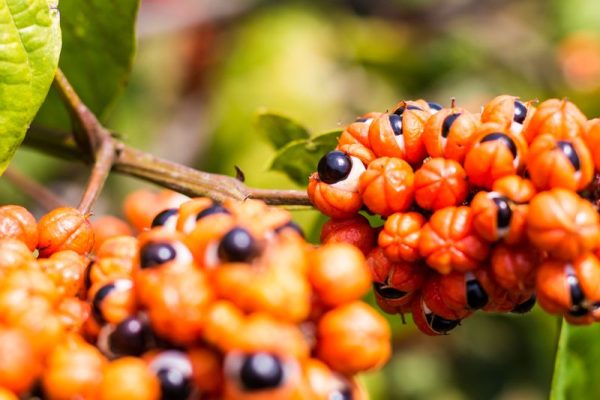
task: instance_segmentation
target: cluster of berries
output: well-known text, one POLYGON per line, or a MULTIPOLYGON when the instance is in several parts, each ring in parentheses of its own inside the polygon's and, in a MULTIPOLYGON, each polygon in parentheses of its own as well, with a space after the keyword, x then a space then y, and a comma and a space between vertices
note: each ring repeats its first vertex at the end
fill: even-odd
POLYGON ((550 99, 536 107, 513 96, 500 95, 484 106, 478 115, 453 105, 449 109, 423 100, 401 102, 389 113, 368 113, 349 125, 339 137, 337 148, 324 156, 309 181, 308 195, 315 206, 331 218, 322 231, 322 242, 350 242, 361 248, 367 256, 373 279, 376 298, 381 308, 388 313, 412 313, 416 326, 429 335, 445 334, 476 310, 522 313, 531 310, 537 300, 542 308, 550 313, 564 316, 570 323, 587 324, 600 320, 600 220, 595 204, 598 193, 596 172, 600 171, 600 119, 588 120, 576 106, 567 100, 550 99), (385 218, 384 226, 374 229, 360 213, 361 209, 385 218))
POLYGON ((205 198, 191 199, 168 191, 160 194, 139 190, 126 199, 125 212, 130 224, 113 217, 102 217, 92 223, 76 209, 60 207, 36 221, 26 209, 18 206, 0 206, 0 398, 94 399, 171 400, 200 399, 363 399, 367 396, 353 375, 382 366, 390 356, 390 328, 378 312, 359 300, 371 287, 371 279, 364 255, 349 244, 309 245, 287 212, 256 201, 215 203, 205 198))

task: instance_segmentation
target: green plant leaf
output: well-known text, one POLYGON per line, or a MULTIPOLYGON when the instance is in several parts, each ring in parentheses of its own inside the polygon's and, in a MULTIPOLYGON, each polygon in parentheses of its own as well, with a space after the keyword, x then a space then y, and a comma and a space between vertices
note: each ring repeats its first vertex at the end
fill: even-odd
POLYGON ((61 48, 60 20, 55 0, 0 0, 0 74, 0 173, 3 173, 23 139, 28 128, 47 94, 55 73, 61 48))
POLYGON ((575 326, 567 324, 563 320, 559 339, 555 362, 555 367, 550 396, 551 400, 590 399, 600 399, 600 385, 598 385, 598 378, 600 374, 600 325, 596 324, 589 326, 575 326))
MULTIPOLYGON (((122 0, 116 1, 94 0, 60 0, 61 25, 63 38, 63 46, 60 62, 60 67, 86 105, 101 119, 105 119, 112 103, 125 86, 128 80, 135 50, 135 20, 140 0, 122 0)), ((69 115, 56 89, 52 88, 45 103, 39 113, 35 123, 44 126, 66 130, 70 128, 69 115)))
POLYGON ((322 156, 336 147, 338 138, 342 132, 338 130, 321 135, 308 139, 301 139, 293 141, 289 143, 278 151, 271 163, 270 169, 282 172, 295 182, 304 186, 307 184, 309 175, 316 170, 318 162, 322 156))
POLYGON ((309 138, 310 134, 305 127, 289 118, 281 115, 266 111, 263 111, 258 114, 256 121, 256 126, 260 133, 273 145, 275 149, 280 149, 287 145, 292 141, 309 138))

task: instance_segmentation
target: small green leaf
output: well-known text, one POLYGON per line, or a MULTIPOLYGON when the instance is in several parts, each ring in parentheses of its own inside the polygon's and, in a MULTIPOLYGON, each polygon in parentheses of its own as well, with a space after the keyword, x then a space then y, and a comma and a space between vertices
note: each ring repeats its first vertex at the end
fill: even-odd
POLYGON ((309 139, 300 139, 289 143, 278 151, 271 163, 270 169, 283 172, 291 179, 295 182, 301 185, 306 185, 310 174, 316 170, 318 162, 323 155, 335 148, 337 144, 337 140, 342 131, 334 131, 309 139))
POLYGON ((28 128, 47 94, 57 67, 61 46, 60 20, 55 0, 0 0, 0 82, 0 173, 3 173, 23 139, 28 128))
POLYGON ((551 400, 590 399, 600 399, 600 386, 597 379, 600 375, 600 325, 595 324, 590 326, 575 326, 567 324, 563 321, 561 329, 555 362, 555 367, 550 396, 551 400))
POLYGON ((270 112, 264 111, 258 114, 256 124, 258 130, 276 149, 280 149, 287 145, 293 141, 303 139, 308 139, 310 135, 307 129, 303 126, 287 117, 270 112))
MULTIPOLYGON (((116 1, 94 0, 60 0, 61 25, 63 38, 63 46, 60 62, 60 67, 86 105, 101 119, 105 119, 110 106, 127 83, 133 60, 135 49, 135 20, 140 0, 122 0, 116 1)), ((70 129, 70 118, 57 90, 53 88, 34 122, 39 125, 65 130, 70 129)))

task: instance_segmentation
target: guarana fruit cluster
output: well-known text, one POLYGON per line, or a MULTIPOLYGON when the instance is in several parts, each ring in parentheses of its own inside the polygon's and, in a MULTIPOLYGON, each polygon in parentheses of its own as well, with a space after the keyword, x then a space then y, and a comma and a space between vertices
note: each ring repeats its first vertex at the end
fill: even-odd
POLYGON ((0 206, 0 400, 20 398, 166 400, 207 399, 317 399, 366 399, 366 394, 354 376, 359 372, 379 368, 390 356, 390 328, 378 312, 359 300, 370 289, 371 279, 363 253, 348 244, 309 245, 286 211, 255 201, 215 203, 207 198, 190 198, 170 192, 158 194, 138 190, 125 201, 125 214, 132 225, 108 215, 93 222, 74 208, 57 208, 37 221, 26 209, 19 206, 0 206))
POLYGON ((322 230, 322 242, 349 242, 363 249, 371 270, 376 299, 381 308, 388 313, 412 313, 415 324, 424 332, 431 335, 445 334, 477 310, 522 313, 530 310, 536 302, 549 313, 563 316, 571 324, 588 324, 600 320, 600 226, 597 208, 600 164, 600 119, 588 120, 574 104, 566 100, 550 99, 536 106, 508 94, 490 100, 477 115, 454 105, 448 108, 422 100, 401 102, 388 113, 368 113, 349 125, 339 137, 338 146, 319 161, 318 171, 310 176, 308 194, 314 206, 332 218, 322 230), (381 216, 386 221, 381 228, 373 229, 360 211, 381 216))

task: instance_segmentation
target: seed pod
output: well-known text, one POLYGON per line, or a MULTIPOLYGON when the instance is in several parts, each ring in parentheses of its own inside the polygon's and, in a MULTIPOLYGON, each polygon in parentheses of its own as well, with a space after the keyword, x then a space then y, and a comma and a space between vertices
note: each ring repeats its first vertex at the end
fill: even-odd
POLYGON ((381 157, 370 164, 365 172, 361 175, 358 189, 364 203, 371 211, 382 216, 387 216, 396 212, 406 211, 412 204, 414 189, 414 175, 412 169, 409 164, 402 160, 397 158, 381 157))
POLYGON ((6 238, 4 239, 0 239, 0 254, 3 254, 0 258, 0 271, 7 272, 19 268, 28 263, 36 261, 32 252, 21 240, 6 238))
POLYGON ((564 140, 585 135, 586 129, 587 119, 583 113, 572 103, 566 100, 550 99, 540 104, 527 125, 523 132, 523 136, 529 144, 538 136, 542 134, 550 134, 558 140, 564 140))
POLYGON ((78 210, 70 207, 58 208, 43 216, 40 220, 38 225, 39 235, 38 249, 41 257, 48 257, 54 253, 63 250, 72 250, 80 254, 85 255, 91 251, 94 243, 94 235, 92 226, 87 217, 78 210))
POLYGON ((345 243, 334 243, 324 245, 312 251, 309 256, 308 280, 311 284, 314 293, 324 305, 334 307, 352 301, 358 300, 367 293, 371 285, 371 277, 363 254, 355 247, 345 243))
POLYGON ((369 221, 363 216, 358 214, 351 218, 340 220, 332 219, 328 220, 323 226, 321 230, 320 239, 321 243, 325 244, 330 243, 347 243, 357 247, 366 256, 374 246, 376 233, 375 229, 370 226, 369 221))
POLYGON ((426 156, 425 146, 422 139, 425 124, 430 115, 429 113, 414 105, 406 105, 403 107, 399 107, 395 113, 389 114, 385 113, 374 119, 369 129, 369 140, 371 148, 377 157, 392 157, 404 160, 411 164, 416 165, 420 164, 426 156))
POLYGON ((130 236, 118 236, 106 240, 97 251, 95 262, 89 266, 86 272, 86 285, 88 288, 92 285, 101 282, 105 282, 120 278, 131 278, 138 250, 138 240, 130 236))
POLYGON ((447 319, 436 314, 431 310, 426 302, 424 297, 420 296, 414 299, 411 306, 413 320, 418 329, 422 332, 430 336, 446 335, 450 331, 457 327, 461 321, 459 320, 447 319))
POLYGON ((8 205, 0 207, 0 239, 5 238, 12 238, 23 242, 32 252, 37 247, 38 241, 38 228, 36 220, 28 210, 18 205, 8 205))
POLYGON ((539 249, 560 260, 572 260, 583 254, 592 250, 598 246, 600 238, 600 220, 598 214, 592 204, 570 191, 563 189, 554 189, 536 195, 530 202, 527 217, 527 234, 531 242, 539 249))
POLYGON ((356 379, 347 378, 340 374, 335 372, 322 362, 312 357, 303 364, 304 375, 307 382, 312 399, 319 400, 342 399, 365 400, 367 399, 366 395, 356 379))
POLYGON ((465 200, 468 194, 469 187, 466 174, 462 166, 457 162, 452 160, 441 158, 432 158, 425 162, 415 173, 414 185, 415 191, 415 202, 422 208, 429 210, 436 210, 450 206, 458 206, 465 200))
POLYGON ((382 114, 375 112, 370 112, 359 117, 345 128, 338 140, 338 146, 351 145, 362 145, 368 149, 372 148, 369 141, 369 128, 373 120, 379 117, 382 114))
POLYGON ((524 166, 527 158, 527 147, 524 140, 519 136, 514 135, 508 131, 503 131, 501 127, 490 123, 481 126, 474 138, 467 152, 464 164, 465 170, 471 184, 485 188, 490 189, 496 180, 505 176, 520 173, 524 166))
POLYGON ((509 175, 504 177, 497 179, 492 186, 492 191, 497 192, 501 194, 517 204, 523 204, 528 203, 536 193, 536 190, 532 182, 528 179, 522 178, 517 175, 509 175))
POLYGON ((413 262, 419 260, 421 257, 418 250, 418 245, 421 229, 427 220, 420 214, 415 212, 409 212, 407 213, 396 213, 391 215, 387 218, 383 228, 379 233, 378 242, 379 247, 382 248, 386 256, 393 261, 404 261, 413 262))
POLYGON ((535 112, 535 108, 531 102, 522 103, 516 96, 505 95, 501 95, 496 97, 486 104, 481 113, 481 122, 486 123, 491 122, 500 125, 504 130, 508 130, 515 135, 520 135, 527 124, 535 112))
POLYGON ((89 263, 87 258, 71 250, 64 250, 54 253, 50 258, 38 260, 38 264, 40 268, 55 284, 59 294, 62 298, 72 297, 83 294, 84 286, 84 275, 89 263))
POLYGON ((527 161, 527 170, 531 180, 539 191, 548 190, 555 188, 562 188, 574 191, 581 191, 593 180, 594 166, 590 152, 582 139, 578 137, 560 140, 549 134, 543 134, 536 137, 531 144, 529 157, 527 161))
POLYGON ((527 205, 517 205, 513 203, 506 197, 496 192, 490 192, 480 191, 473 199, 471 203, 471 209, 473 216, 473 226, 476 232, 484 239, 491 242, 495 242, 502 239, 511 244, 521 243, 525 239, 526 229, 527 205))
POLYGON ((115 324, 134 314, 137 306, 132 281, 127 279, 118 279, 112 282, 96 284, 90 289, 88 297, 91 303, 93 317, 100 326, 107 323, 111 323, 115 324))
POLYGON ((130 357, 124 357, 111 362, 104 368, 103 373, 102 381, 99 388, 98 400, 126 399, 137 400, 159 400, 160 396, 160 386, 158 378, 153 374, 144 361, 138 358, 130 357))
POLYGON ((441 273, 446 274, 453 270, 460 271, 465 271, 477 269, 487 257, 489 252, 489 245, 476 234, 473 225, 473 216, 470 207, 448 207, 435 212, 428 223, 423 226, 419 243, 419 251, 429 266, 441 273))
POLYGON ((390 342, 391 336, 391 331, 385 319, 365 303, 359 302, 354 302, 336 308, 326 313, 317 324, 317 341, 316 352, 317 356, 335 370, 345 374, 354 374, 360 372, 379 368, 389 359, 391 352, 390 342))
POLYGON ((541 258, 538 252, 526 245, 516 246, 510 246, 503 244, 499 244, 492 250, 490 271, 494 279, 500 286, 509 291, 516 292, 521 292, 528 291, 534 288, 537 268, 541 258))
POLYGON ((0 330, 0 349, 2 356, 0 359, 0 386, 15 393, 23 395, 31 388, 41 371, 41 366, 36 356, 28 339, 20 330, 3 327, 0 330))
POLYGON ((477 118, 469 112, 461 108, 450 108, 441 110, 429 118, 425 126, 423 136, 423 140, 426 147, 427 153, 430 157, 439 157, 453 160, 462 164, 470 143, 480 124, 477 118))
POLYGON ((94 246, 94 253, 96 253, 102 244, 107 240, 114 237, 123 235, 130 236, 134 234, 131 228, 126 222, 119 218, 110 215, 106 215, 96 219, 91 222, 94 233, 94 237, 95 241, 94 246))

